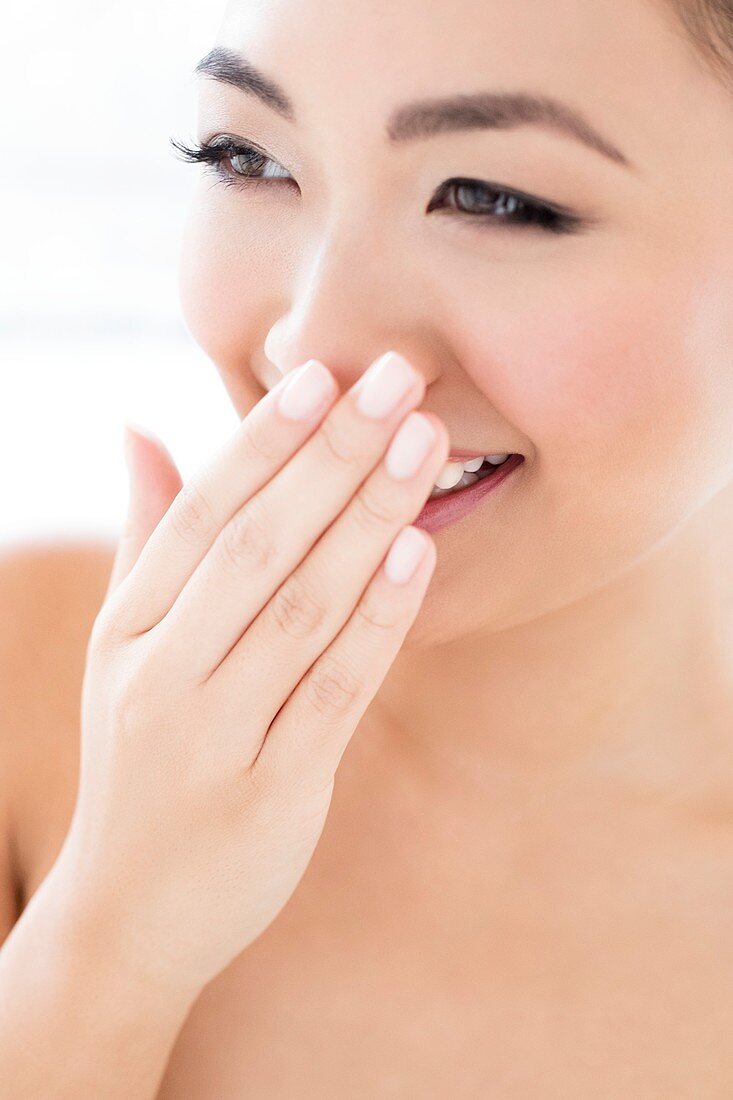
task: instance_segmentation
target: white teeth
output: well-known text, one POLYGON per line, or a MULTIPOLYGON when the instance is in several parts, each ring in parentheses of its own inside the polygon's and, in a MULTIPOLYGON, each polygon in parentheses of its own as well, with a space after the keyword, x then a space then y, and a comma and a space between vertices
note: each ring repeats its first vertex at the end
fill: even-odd
POLYGON ((435 482, 435 486, 441 489, 449 489, 454 487, 461 479, 464 473, 464 467, 462 462, 458 461, 454 462, 447 462, 441 470, 435 482))
POLYGON ((495 454, 463 460, 448 461, 441 470, 431 492, 431 497, 442 495, 454 489, 458 490, 469 486, 479 479, 478 473, 485 461, 494 466, 500 465, 510 456, 506 454, 495 454))

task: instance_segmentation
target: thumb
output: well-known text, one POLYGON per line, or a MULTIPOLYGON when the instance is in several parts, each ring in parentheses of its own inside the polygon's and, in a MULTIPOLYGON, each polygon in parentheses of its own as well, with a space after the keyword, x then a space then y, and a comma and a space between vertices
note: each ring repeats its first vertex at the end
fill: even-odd
POLYGON ((124 452, 129 478, 129 493, 127 513, 119 540, 105 597, 105 601, 131 571, 147 541, 181 489, 183 484, 179 471, 167 448, 151 431, 127 421, 124 430, 124 452))

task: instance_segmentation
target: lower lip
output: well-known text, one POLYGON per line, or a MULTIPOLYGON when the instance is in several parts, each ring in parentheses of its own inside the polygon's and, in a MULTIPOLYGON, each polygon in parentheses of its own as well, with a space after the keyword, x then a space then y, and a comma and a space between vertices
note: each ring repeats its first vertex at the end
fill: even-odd
POLYGON ((413 524, 428 532, 433 532, 456 521, 474 510, 482 500, 500 486, 524 461, 524 455, 512 455, 496 472, 455 493, 428 500, 413 524))

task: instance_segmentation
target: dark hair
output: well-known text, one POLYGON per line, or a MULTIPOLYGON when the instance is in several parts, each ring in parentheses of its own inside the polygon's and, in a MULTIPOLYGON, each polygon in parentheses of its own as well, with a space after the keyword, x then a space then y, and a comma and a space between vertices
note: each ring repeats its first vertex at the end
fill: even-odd
POLYGON ((733 93, 733 0, 670 0, 673 8, 693 44, 711 72, 718 78, 725 87, 733 93))

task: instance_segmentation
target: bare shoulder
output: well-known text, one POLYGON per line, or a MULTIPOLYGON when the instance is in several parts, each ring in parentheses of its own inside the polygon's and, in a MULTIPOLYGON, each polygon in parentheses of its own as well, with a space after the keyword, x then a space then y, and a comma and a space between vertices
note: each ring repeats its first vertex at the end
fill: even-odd
POLYGON ((78 777, 81 690, 89 635, 104 600, 117 546, 107 541, 80 540, 76 542, 42 541, 0 546, 0 770, 3 833, 0 842, 7 861, 11 859, 21 901, 27 900, 56 858, 69 824, 75 800, 78 777))

